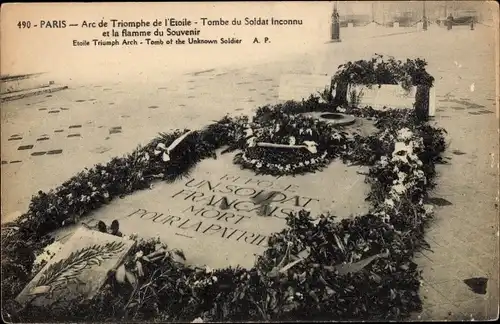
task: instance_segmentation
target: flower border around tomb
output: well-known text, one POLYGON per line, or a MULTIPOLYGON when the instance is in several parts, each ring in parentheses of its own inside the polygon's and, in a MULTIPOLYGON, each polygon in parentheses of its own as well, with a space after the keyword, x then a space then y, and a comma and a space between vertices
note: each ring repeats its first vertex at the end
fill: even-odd
MULTIPOLYGON (((107 320, 188 321, 198 318, 208 321, 225 321, 361 319, 379 320, 407 318, 411 312, 422 310, 419 294, 420 277, 412 258, 416 252, 427 245, 422 234, 433 213, 424 202, 436 176, 435 166, 445 148, 443 130, 435 128, 422 121, 411 111, 375 111, 369 108, 349 109, 352 115, 375 117, 379 133, 365 138, 359 137, 337 153, 337 157, 370 166, 367 180, 371 188, 368 199, 373 207, 368 214, 339 222, 327 215, 315 220, 303 211, 288 217, 287 228, 269 238, 268 248, 251 269, 229 268, 215 270, 193 268, 176 261, 173 255, 143 262, 139 273, 132 267, 142 255, 153 255, 161 246, 157 240, 139 240, 126 263, 139 278, 135 285, 122 284, 111 274, 105 287, 93 300, 74 304, 71 309, 17 305, 13 299, 31 279, 35 256, 50 243, 46 234, 78 219, 114 199, 151 186, 158 179, 174 181, 185 174, 203 158, 216 158, 214 150, 227 146, 231 149, 240 147, 246 140, 240 137, 249 121, 244 118, 224 118, 200 131, 193 132, 165 157, 161 150, 168 147, 186 131, 179 131, 163 135, 124 157, 112 159, 109 163, 85 170, 48 193, 40 192, 33 198, 28 211, 15 222, 2 227, 2 308, 4 319, 15 321, 73 321, 77 318, 93 321, 107 320)), ((279 114, 290 113, 290 107, 297 107, 296 113, 325 109, 313 99, 300 103, 289 103, 268 108, 268 112, 279 114)), ((267 109, 260 109, 256 117, 260 118, 267 109)))

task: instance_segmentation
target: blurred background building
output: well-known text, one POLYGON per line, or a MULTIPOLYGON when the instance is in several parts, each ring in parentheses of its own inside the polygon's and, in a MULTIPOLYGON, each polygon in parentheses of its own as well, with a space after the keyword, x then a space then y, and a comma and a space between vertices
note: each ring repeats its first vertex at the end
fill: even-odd
POLYGON ((338 7, 342 28, 351 23, 355 26, 364 25, 371 23, 382 25, 392 26, 394 22, 399 22, 400 26, 410 27, 423 19, 425 9, 425 15, 430 23, 434 23, 447 18, 451 14, 457 23, 463 22, 468 23, 472 18, 477 22, 491 21, 493 12, 492 10, 494 3, 491 1, 482 1, 424 1, 405 1, 338 1, 338 7))

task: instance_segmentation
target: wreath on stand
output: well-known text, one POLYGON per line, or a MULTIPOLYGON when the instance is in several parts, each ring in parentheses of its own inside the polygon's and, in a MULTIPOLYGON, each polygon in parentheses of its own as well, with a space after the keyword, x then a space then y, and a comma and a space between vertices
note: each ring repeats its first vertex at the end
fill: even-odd
POLYGON ((369 60, 360 60, 339 65, 337 71, 332 79, 332 83, 335 87, 335 96, 332 100, 341 112, 347 106, 349 102, 354 103, 358 102, 363 93, 356 93, 355 89, 350 89, 351 85, 361 85, 371 88, 375 86, 381 87, 383 85, 400 85, 403 90, 410 91, 411 87, 416 87, 416 95, 415 109, 417 117, 423 120, 427 120, 428 114, 428 104, 430 87, 433 87, 434 79, 426 70, 427 62, 421 59, 408 59, 405 61, 397 60, 393 57, 388 57, 386 60, 383 55, 376 54, 369 60))
POLYGON ((16 221, 2 227, 2 288, 4 317, 11 321, 73 321, 78 318, 90 321, 119 320, 140 321, 226 321, 358 319, 382 320, 407 318, 412 312, 422 310, 419 296, 420 277, 412 258, 416 252, 427 246, 422 234, 433 213, 425 200, 435 177, 435 164, 441 162, 440 154, 445 150, 443 130, 432 127, 415 116, 413 111, 375 111, 369 107, 354 109, 348 113, 376 118, 377 133, 369 137, 350 136, 331 126, 297 114, 318 109, 317 98, 297 103, 262 107, 251 122, 247 117, 235 118, 226 117, 198 131, 178 131, 162 135, 131 153, 79 173, 54 190, 34 196, 27 212, 16 221), (130 233, 122 234, 138 241, 118 272, 110 275, 104 288, 91 301, 83 301, 62 309, 56 305, 41 307, 15 304, 14 298, 37 272, 36 259, 52 246, 47 234, 71 223, 115 199, 138 190, 148 189, 156 181, 173 181, 187 174, 200 161, 206 158, 216 158, 216 150, 225 147, 242 150, 236 162, 259 171, 277 174, 293 174, 317 170, 336 157, 368 165, 367 181, 371 189, 367 198, 372 204, 372 210, 365 215, 339 222, 329 215, 313 218, 305 211, 290 215, 287 220, 287 228, 269 238, 267 249, 251 269, 234 268, 214 269, 187 266, 182 261, 184 255, 170 251, 167 244, 156 239, 142 239, 130 233), (304 145, 315 150, 302 149, 281 153, 279 149, 264 150, 257 143, 304 145))

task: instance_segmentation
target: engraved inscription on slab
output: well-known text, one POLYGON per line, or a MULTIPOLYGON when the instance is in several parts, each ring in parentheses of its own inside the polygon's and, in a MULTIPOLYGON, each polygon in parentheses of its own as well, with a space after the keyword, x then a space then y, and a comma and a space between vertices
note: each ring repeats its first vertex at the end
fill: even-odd
POLYGON ((121 262, 135 242, 130 240, 80 227, 64 245, 61 251, 54 256, 16 298, 17 302, 24 303, 30 302, 39 306, 60 303, 66 304, 80 298, 91 299, 99 290, 107 279, 108 271, 115 269, 121 262))
POLYGON ((318 92, 323 92, 326 87, 330 88, 331 77, 326 75, 295 74, 294 74, 285 74, 280 77, 279 96, 279 100, 295 100, 300 101, 303 99, 308 99, 312 95, 318 95, 318 92))
POLYGON ((312 173, 294 177, 275 177, 267 175, 257 175, 251 170, 242 170, 232 162, 234 153, 220 155, 215 159, 207 159, 200 162, 187 177, 172 183, 159 182, 154 184, 153 190, 144 190, 114 201, 88 216, 88 224, 93 227, 99 219, 108 224, 114 219, 118 219, 121 232, 125 235, 135 233, 144 238, 159 236, 169 247, 183 250, 189 264, 206 265, 215 268, 233 266, 251 267, 254 263, 256 254, 261 254, 267 246, 267 240, 270 235, 280 231, 286 227, 286 217, 292 212, 297 212, 303 209, 310 210, 314 218, 322 213, 331 212, 340 219, 368 212, 369 204, 365 200, 369 188, 364 182, 364 175, 358 174, 367 172, 365 167, 348 166, 341 161, 334 161, 320 173, 312 173))

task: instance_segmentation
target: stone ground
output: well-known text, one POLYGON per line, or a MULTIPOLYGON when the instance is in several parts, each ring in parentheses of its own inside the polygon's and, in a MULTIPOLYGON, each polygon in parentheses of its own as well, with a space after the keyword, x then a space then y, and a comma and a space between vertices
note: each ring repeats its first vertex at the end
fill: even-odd
POLYGON ((449 147, 445 154, 450 159, 448 164, 439 166, 438 185, 433 194, 436 207, 436 219, 427 236, 432 248, 418 256, 417 262, 423 271, 422 294, 424 298, 424 311, 414 318, 425 319, 492 319, 498 316, 498 201, 497 197, 498 161, 498 120, 495 116, 496 91, 495 66, 495 41, 493 29, 478 25, 475 32, 463 27, 448 31, 432 27, 428 31, 382 37, 354 35, 352 31, 343 34, 343 43, 323 44, 315 50, 266 63, 219 68, 162 79, 135 80, 131 79, 71 86, 68 90, 1 104, 2 222, 9 221, 26 210, 31 196, 39 190, 47 190, 55 187, 85 167, 107 162, 111 157, 127 153, 140 144, 145 144, 158 133, 181 127, 197 128, 228 113, 250 113, 256 106, 278 102, 279 75, 287 73, 334 73, 338 65, 350 60, 369 58, 375 53, 390 55, 400 58, 421 57, 429 61, 429 71, 436 79, 437 112, 433 122, 448 131, 447 139, 449 147), (471 277, 488 277, 488 294, 476 295, 462 281, 471 277))

